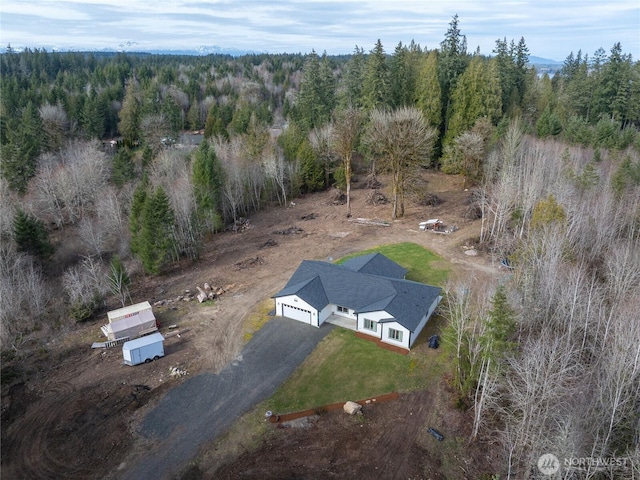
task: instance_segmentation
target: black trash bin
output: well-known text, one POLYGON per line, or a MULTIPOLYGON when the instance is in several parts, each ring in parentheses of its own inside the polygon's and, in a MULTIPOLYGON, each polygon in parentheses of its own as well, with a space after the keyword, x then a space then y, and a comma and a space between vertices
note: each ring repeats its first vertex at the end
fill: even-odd
POLYGON ((428 431, 434 438, 435 438, 439 441, 443 441, 444 440, 444 436, 438 431, 430 427, 429 426, 428 431))

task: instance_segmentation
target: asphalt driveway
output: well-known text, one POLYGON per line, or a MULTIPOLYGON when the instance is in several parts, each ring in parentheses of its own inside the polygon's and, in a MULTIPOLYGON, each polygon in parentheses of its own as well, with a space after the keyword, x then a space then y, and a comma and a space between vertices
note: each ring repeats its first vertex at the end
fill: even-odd
POLYGON ((140 434, 157 445, 134 464, 128 465, 121 478, 129 480, 172 478, 196 455, 201 445, 214 439, 230 427, 235 420, 272 394, 315 348, 319 341, 331 331, 333 325, 324 325, 320 328, 315 328, 297 321, 276 317, 267 322, 253 337, 243 350, 240 357, 218 374, 206 373, 191 378, 168 392, 155 409, 151 411, 143 421, 140 434))

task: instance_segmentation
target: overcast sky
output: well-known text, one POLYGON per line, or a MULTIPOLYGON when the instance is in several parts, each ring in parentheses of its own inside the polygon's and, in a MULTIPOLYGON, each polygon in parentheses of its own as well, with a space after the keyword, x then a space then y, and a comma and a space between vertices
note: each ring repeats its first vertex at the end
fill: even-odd
POLYGON ((491 54, 497 38, 518 39, 523 36, 532 55, 563 61, 570 52, 582 51, 591 55, 599 46, 609 52, 615 42, 621 42, 623 52, 632 54, 634 60, 640 59, 640 0, 356 0, 222 0, 218 1, 108 0, 27 1, 0 0, 0 43, 4 46, 39 48, 90 49, 116 48, 126 42, 137 42, 136 49, 183 49, 217 45, 223 47, 274 53, 306 53, 313 50, 330 54, 351 53, 357 44, 369 52, 379 38, 387 52, 391 53, 398 42, 408 43, 412 40, 429 49, 438 47, 454 14, 459 14, 459 29, 466 36, 470 52, 479 46, 482 53, 491 54))

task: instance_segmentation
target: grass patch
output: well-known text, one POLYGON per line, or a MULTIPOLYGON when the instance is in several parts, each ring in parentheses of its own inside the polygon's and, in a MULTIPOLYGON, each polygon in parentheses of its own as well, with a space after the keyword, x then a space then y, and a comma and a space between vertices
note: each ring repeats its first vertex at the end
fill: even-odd
POLYGON ((395 391, 401 392, 422 389, 442 374, 445 363, 440 357, 442 350, 430 351, 429 354, 412 352, 408 355, 402 355, 378 347, 372 342, 356 337, 352 331, 336 327, 281 387, 276 392, 267 403, 270 410, 281 413, 297 411, 349 400, 358 400, 395 391))
POLYGON ((243 339, 245 343, 249 341, 257 331, 261 329, 264 324, 270 319, 269 314, 272 309, 273 311, 274 303, 271 298, 267 298, 254 308, 252 312, 245 318, 244 327, 245 332, 243 335, 243 339))
POLYGON ((361 251, 341 258, 336 263, 340 264, 349 259, 360 256, 372 253, 381 253, 408 270, 406 278, 413 281, 438 286, 444 286, 450 270, 447 262, 443 258, 419 245, 411 242, 393 244, 381 245, 368 250, 361 251))

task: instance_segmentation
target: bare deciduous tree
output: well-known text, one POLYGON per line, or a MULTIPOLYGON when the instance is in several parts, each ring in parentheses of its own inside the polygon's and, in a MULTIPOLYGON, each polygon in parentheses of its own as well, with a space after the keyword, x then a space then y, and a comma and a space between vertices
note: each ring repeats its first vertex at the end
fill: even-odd
POLYGON ((59 150, 62 146, 69 128, 69 120, 66 112, 61 104, 52 105, 48 102, 43 104, 39 107, 39 111, 42 121, 42 125, 45 135, 47 144, 50 150, 59 150))
POLYGON ((353 107, 350 107, 338 113, 335 118, 333 130, 331 137, 331 147, 341 159, 343 164, 346 183, 347 218, 351 216, 351 205, 350 201, 352 166, 352 156, 358 142, 363 118, 361 112, 357 109, 353 107))
POLYGON ((384 168, 390 171, 392 176, 392 194, 393 202, 392 219, 404 215, 404 203, 405 181, 408 170, 427 163, 437 134, 435 129, 427 125, 421 112, 415 108, 404 107, 392 112, 387 112, 383 110, 374 110, 371 114, 370 121, 366 135, 366 140, 377 158, 379 158, 384 168))
POLYGON ((84 217, 78 224, 78 235, 87 250, 88 254, 100 257, 109 250, 116 233, 107 229, 105 224, 94 217, 84 217))
POLYGON ((95 206, 109 179, 110 169, 108 158, 101 150, 99 143, 95 142, 77 142, 67 145, 64 150, 57 155, 47 155, 40 159, 40 166, 32 183, 32 193, 38 209, 50 217, 58 225, 77 223, 85 215, 91 215, 95 213, 95 206))
POLYGON ((11 346, 17 350, 24 339, 34 328, 38 319, 42 316, 49 301, 49 291, 45 286, 43 275, 31 256, 15 252, 11 247, 4 242, 0 248, 0 309, 0 347, 11 346))
POLYGON ((334 125, 330 123, 320 127, 313 128, 309 133, 309 141, 313 150, 323 167, 325 174, 325 184, 329 184, 329 176, 335 167, 336 157, 335 159, 334 149, 332 149, 332 142, 334 125))
POLYGON ((263 160, 263 164, 266 177, 275 185, 279 203, 282 205, 287 205, 287 190, 286 186, 287 180, 287 163, 283 155, 279 152, 273 152, 273 154, 263 160))
POLYGON ((148 115, 142 118, 140 124, 141 135, 146 144, 147 144, 155 154, 162 149, 163 144, 163 140, 170 136, 171 129, 169 121, 163 113, 148 115))
POLYGON ((64 272, 62 279, 63 288, 70 301, 72 310, 71 315, 78 320, 84 320, 91 314, 98 304, 104 300, 105 295, 109 289, 107 270, 101 259, 87 256, 77 265, 70 268, 64 272))

